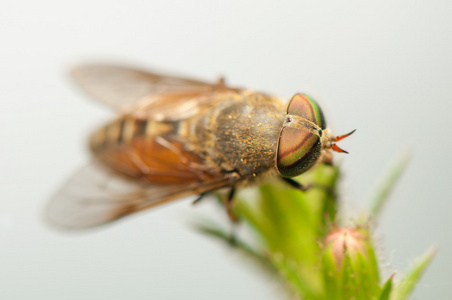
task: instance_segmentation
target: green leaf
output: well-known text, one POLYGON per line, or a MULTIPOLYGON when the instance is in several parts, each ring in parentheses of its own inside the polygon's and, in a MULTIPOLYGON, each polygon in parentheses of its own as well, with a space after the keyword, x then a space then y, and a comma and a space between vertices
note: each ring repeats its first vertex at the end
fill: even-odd
POLYGON ((332 252, 330 251, 326 251, 323 256, 323 261, 322 261, 324 277, 325 289, 328 299, 334 300, 338 300, 343 299, 342 288, 344 284, 342 274, 339 270, 339 266, 337 264, 332 252))
POLYGON ((300 264, 290 258, 285 257, 282 253, 278 253, 271 256, 272 261, 274 265, 279 271, 282 277, 289 283, 292 288, 298 295, 301 299, 320 300, 326 299, 323 293, 324 289, 322 282, 315 276, 307 277, 303 275, 300 271, 302 267, 300 264))
POLYGON ((391 300, 403 300, 408 298, 408 297, 414 289, 419 280, 420 280, 421 276, 431 262, 435 256, 437 252, 437 248, 433 247, 426 252, 412 267, 405 275, 405 278, 397 285, 391 298, 391 300))
POLYGON ((394 187, 396 183, 403 173, 407 166, 410 160, 410 155, 405 153, 398 156, 385 173, 379 181, 380 183, 377 188, 377 192, 374 196, 371 202, 372 204, 370 213, 373 219, 377 219, 389 195, 394 187))
POLYGON ((337 195, 336 196, 338 182, 340 177, 340 173, 339 166, 319 165, 315 172, 310 173, 312 177, 312 181, 319 186, 316 190, 318 194, 318 198, 322 200, 322 219, 324 234, 329 228, 330 223, 334 223, 336 220, 336 216, 338 208, 337 195))
POLYGON ((198 219, 199 220, 191 224, 200 232, 212 237, 226 242, 233 247, 234 247, 255 262, 259 267, 267 272, 271 275, 276 275, 277 271, 272 264, 268 257, 258 251, 254 249, 246 243, 240 240, 234 239, 234 242, 231 242, 231 233, 224 229, 219 225, 212 221, 206 219, 202 220, 198 219))
POLYGON ((393 283, 393 278, 395 274, 394 274, 390 276, 383 286, 379 297, 379 300, 389 300, 392 289, 393 283))

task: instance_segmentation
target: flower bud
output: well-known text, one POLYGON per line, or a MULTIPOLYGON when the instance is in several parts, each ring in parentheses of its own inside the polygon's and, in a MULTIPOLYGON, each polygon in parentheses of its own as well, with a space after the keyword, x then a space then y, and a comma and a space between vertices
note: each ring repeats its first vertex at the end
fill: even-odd
POLYGON ((370 240, 369 234, 367 230, 363 228, 335 228, 324 238, 323 267, 323 272, 328 299, 371 299, 379 295, 380 291, 379 283, 378 266, 370 240))

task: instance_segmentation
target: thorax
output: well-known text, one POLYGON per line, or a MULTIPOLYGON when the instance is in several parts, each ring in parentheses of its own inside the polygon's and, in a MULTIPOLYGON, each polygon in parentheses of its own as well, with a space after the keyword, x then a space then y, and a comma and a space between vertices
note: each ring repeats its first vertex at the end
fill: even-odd
POLYGON ((242 176, 252 176, 266 171, 275 166, 275 158, 279 135, 284 119, 284 108, 279 99, 260 93, 246 91, 240 94, 230 95, 218 100, 210 110, 192 122, 191 131, 192 143, 203 149, 207 158, 226 172, 237 172, 242 176))

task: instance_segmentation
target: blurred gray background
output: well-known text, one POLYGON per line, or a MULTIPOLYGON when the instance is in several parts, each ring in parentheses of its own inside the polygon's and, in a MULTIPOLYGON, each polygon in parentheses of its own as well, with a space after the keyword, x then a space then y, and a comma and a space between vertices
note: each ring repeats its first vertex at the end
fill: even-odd
POLYGON ((367 210, 377 178, 401 151, 412 151, 413 158, 384 211, 376 232, 385 272, 397 271, 397 279, 414 259, 434 244, 439 246, 439 253, 417 288, 412 299, 448 299, 452 296, 451 179, 452 160, 449 155, 452 147, 449 118, 452 111, 452 1, 325 1, 313 3, 306 1, 62 1, 42 0, 38 1, 3 1, 0 13, 0 168, 0 299, 278 299, 279 289, 272 279, 259 274, 231 249, 197 233, 189 226, 190 220, 203 213, 224 221, 224 215, 211 208, 209 200, 194 209, 186 199, 142 213, 100 230, 78 234, 63 234, 44 225, 41 215, 48 199, 71 173, 89 160, 85 141, 91 131, 113 116, 109 110, 88 100, 68 81, 67 72, 74 64, 87 61, 129 63, 209 80, 225 75, 229 83, 261 90, 288 98, 296 92, 307 92, 321 103, 333 131, 340 135, 357 127, 355 135, 339 144, 351 153, 343 159, 343 202, 356 214, 367 210))

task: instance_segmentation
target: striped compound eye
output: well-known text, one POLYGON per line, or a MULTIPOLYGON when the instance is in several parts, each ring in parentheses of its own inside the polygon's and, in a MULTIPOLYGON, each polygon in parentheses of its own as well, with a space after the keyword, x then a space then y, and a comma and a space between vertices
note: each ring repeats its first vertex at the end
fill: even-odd
POLYGON ((307 95, 303 94, 295 94, 289 102, 287 109, 287 114, 296 115, 314 123, 322 129, 322 130, 326 128, 326 124, 324 116, 322 111, 316 102, 312 98, 307 95))
MULTIPOLYGON (((321 151, 321 143, 319 135, 315 134, 301 123, 300 126, 286 126, 282 128, 279 138, 277 153, 277 168, 280 174, 284 177, 292 177, 297 176, 305 172, 313 166, 319 158, 321 151)), ((287 108, 287 114, 300 117, 315 124, 322 129, 326 128, 325 120, 322 112, 320 108, 314 100, 308 96, 303 94, 296 94, 290 101, 287 108)))

